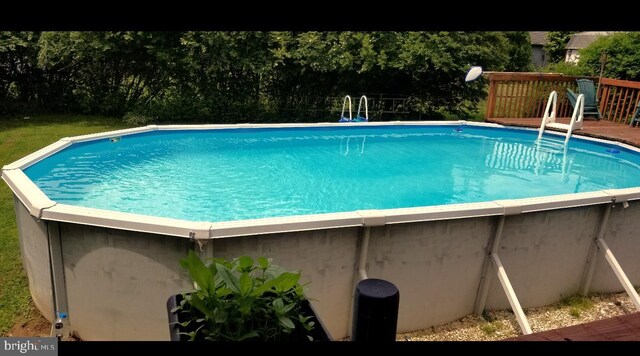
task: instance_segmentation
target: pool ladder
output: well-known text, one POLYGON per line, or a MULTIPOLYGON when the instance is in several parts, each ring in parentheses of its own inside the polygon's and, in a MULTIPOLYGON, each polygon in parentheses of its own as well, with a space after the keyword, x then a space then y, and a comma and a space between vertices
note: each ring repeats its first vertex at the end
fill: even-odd
POLYGON ((367 135, 358 135, 358 136, 352 136, 342 137, 340 145, 340 151, 341 155, 346 156, 349 154, 350 148, 350 141, 352 137, 356 140, 356 149, 360 148, 359 149, 359 153, 357 154, 361 156, 364 152, 366 140, 367 135), (357 141, 360 138, 362 138, 362 141, 357 141), (346 139, 346 145, 345 142, 345 137, 346 139))
POLYGON ((551 91, 542 120, 539 131, 538 139, 542 138, 545 128, 549 127, 567 131, 564 143, 566 146, 572 134, 572 131, 581 129, 583 124, 584 102, 584 95, 580 94, 577 99, 570 123, 568 124, 556 123, 557 95, 556 91, 551 91))
POLYGON ((368 100, 365 95, 362 95, 360 99, 356 117, 355 120, 352 116, 352 106, 351 97, 348 95, 346 95, 343 101, 343 105, 342 110, 340 117, 339 122, 369 122, 368 115, 368 100), (348 119, 345 115, 345 110, 348 103, 349 111, 349 116, 348 119), (364 118, 360 115, 362 107, 364 101, 364 118))

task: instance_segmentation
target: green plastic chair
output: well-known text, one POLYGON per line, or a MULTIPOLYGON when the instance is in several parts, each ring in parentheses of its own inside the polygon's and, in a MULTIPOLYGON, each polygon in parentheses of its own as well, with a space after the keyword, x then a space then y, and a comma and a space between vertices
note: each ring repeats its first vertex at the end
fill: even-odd
MULTIPOLYGON (((576 81, 578 85, 579 91, 580 94, 584 94, 584 116, 596 116, 598 120, 602 118, 602 113, 600 113, 598 101, 597 99, 595 86, 593 81, 588 79, 577 79, 576 81)), ((574 109, 578 94, 569 89, 567 89, 567 97, 573 109, 574 109)))

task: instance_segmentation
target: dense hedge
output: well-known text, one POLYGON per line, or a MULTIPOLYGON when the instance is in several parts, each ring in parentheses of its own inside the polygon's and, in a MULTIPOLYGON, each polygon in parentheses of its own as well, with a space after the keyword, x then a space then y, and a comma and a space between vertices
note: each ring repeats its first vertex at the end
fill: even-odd
POLYGON ((601 37, 593 43, 584 49, 580 51, 580 60, 578 66, 583 74, 592 75, 599 75, 601 65, 600 60, 601 53, 607 53, 607 60, 604 69, 603 76, 610 78, 640 81, 640 32, 629 32, 627 33, 619 33, 601 37))
POLYGON ((471 65, 481 65, 487 70, 528 70, 531 53, 528 36, 522 32, 196 32, 0 32, 0 115, 23 114, 38 112, 57 113, 83 113, 117 115, 139 123, 154 120, 224 122, 261 121, 306 121, 327 118, 332 102, 324 98, 376 93, 408 98, 409 111, 414 115, 446 111, 463 115, 471 110, 484 95, 484 82, 464 83, 464 74, 471 65))

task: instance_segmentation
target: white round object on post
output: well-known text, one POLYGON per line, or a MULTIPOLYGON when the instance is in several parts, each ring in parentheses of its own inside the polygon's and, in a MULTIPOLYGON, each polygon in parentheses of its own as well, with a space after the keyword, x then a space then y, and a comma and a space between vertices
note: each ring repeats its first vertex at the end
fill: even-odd
POLYGON ((471 81, 476 79, 481 75, 483 71, 481 66, 474 66, 470 68, 465 78, 465 80, 466 82, 471 81))

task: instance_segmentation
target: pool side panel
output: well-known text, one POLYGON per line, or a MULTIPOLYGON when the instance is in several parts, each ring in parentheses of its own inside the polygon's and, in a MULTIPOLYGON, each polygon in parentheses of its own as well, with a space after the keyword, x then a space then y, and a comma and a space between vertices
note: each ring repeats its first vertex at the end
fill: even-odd
MULTIPOLYGON (((602 205, 560 209, 510 216, 506 218, 498 254, 518 298, 523 308, 535 307, 552 304, 566 297, 578 293, 590 246, 596 233, 601 214, 602 205)), ((497 278, 493 279, 485 307, 490 310, 511 308, 497 278)), ((620 285, 617 290, 621 290, 620 285)))
MULTIPOLYGON (((617 204, 611 211, 604 239, 627 276, 631 282, 636 288, 640 287, 640 201, 629 201, 629 205, 626 209, 623 204, 617 204)), ((591 289, 593 292, 604 293, 608 293, 621 291, 622 287, 611 268, 601 253, 599 253, 597 258, 596 267, 592 282, 591 289)))
POLYGON ((302 272, 302 283, 311 282, 306 289, 307 296, 312 299, 313 305, 334 339, 346 338, 350 333, 349 326, 354 280, 359 228, 345 228, 296 232, 254 236, 237 237, 211 240, 207 245, 207 255, 213 257, 235 258, 244 255, 255 257, 262 256, 272 258, 275 263, 289 270, 298 270, 302 272))
POLYGON ((461 318, 473 312, 474 304, 479 283, 487 244, 491 235, 493 224, 497 217, 474 218, 389 225, 372 229, 366 267, 369 278, 382 278, 390 281, 398 287, 400 292, 400 301, 398 325, 398 332, 411 331, 441 324, 461 318))
MULTIPOLYGON (((191 289, 178 262, 194 244, 189 239, 70 223, 60 223, 64 270, 72 330, 85 340, 168 340, 165 302, 169 295, 191 289)), ((469 218, 390 224, 372 228, 366 266, 368 277, 389 279, 399 287, 401 300, 398 331, 407 331, 426 328, 460 318, 472 312, 488 243, 498 217, 477 217, 469 218)), ((515 291, 524 308, 554 303, 565 296, 577 293, 585 266, 588 250, 596 231, 602 205, 507 215, 499 253, 515 291)), ((267 256, 286 268, 302 270, 304 281, 309 281, 308 293, 333 336, 339 338, 348 337, 360 227, 341 228, 205 240, 205 255, 230 258, 242 255, 267 256)), ((31 293, 38 308, 45 315, 52 315, 51 292, 45 222, 36 222, 19 200, 15 198, 24 264, 29 277, 31 293)), ((605 237, 633 284, 640 285, 640 269, 637 263, 639 251, 637 233, 640 229, 640 201, 631 201, 626 209, 621 202, 613 209, 605 237)), ((606 265, 599 260, 591 291, 619 292, 623 290, 606 265)), ((487 301, 487 309, 510 308, 503 292, 494 276, 487 301)))
POLYGON ((33 302, 38 309, 46 319, 52 322, 54 317, 49 253, 48 248, 48 234, 46 221, 37 221, 20 201, 17 197, 14 196, 14 204, 15 208, 22 262, 28 278, 29 288, 33 302))
POLYGON ((170 295, 191 289, 185 273, 179 264, 180 259, 186 257, 189 249, 193 247, 193 243, 186 239, 76 224, 60 223, 60 230, 69 312, 73 332, 84 340, 169 340, 169 335, 166 302, 170 295))

